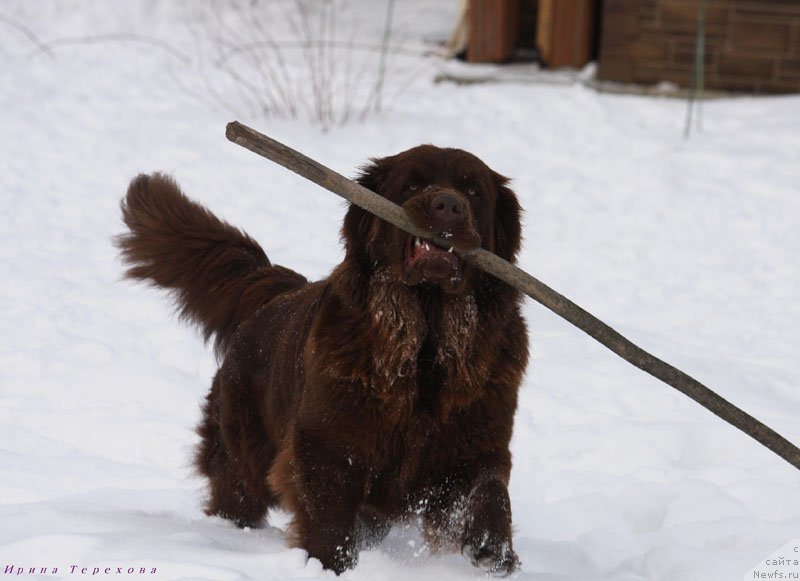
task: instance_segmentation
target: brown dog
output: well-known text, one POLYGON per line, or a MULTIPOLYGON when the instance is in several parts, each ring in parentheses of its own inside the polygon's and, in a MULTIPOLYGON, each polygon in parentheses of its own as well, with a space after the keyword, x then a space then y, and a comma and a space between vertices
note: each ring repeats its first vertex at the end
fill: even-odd
MULTIPOLYGON (((336 573, 356 565, 360 546, 382 539, 393 521, 418 515, 431 546, 461 550, 476 565, 500 575, 516 570, 519 562, 512 548, 511 510, 507 487, 511 465, 509 446, 519 387, 528 357, 526 326, 519 311, 520 294, 509 286, 463 262, 455 253, 412 237, 354 205, 348 209, 342 231, 347 256, 327 279, 312 283, 287 268, 271 264, 257 242, 185 197, 170 178, 156 174, 135 177, 122 204, 123 219, 130 231, 116 239, 131 277, 171 290, 182 315, 202 328, 205 338, 213 338, 221 364, 204 407, 196 466, 211 482, 207 513, 225 516, 241 526, 257 526, 270 507, 280 505, 293 512, 292 534, 295 543, 336 573)), ((472 155, 460 150, 421 146, 391 157, 373 160, 357 179, 361 184, 403 206, 418 227, 435 231, 461 249, 481 246, 513 262, 520 245, 520 207, 506 180, 472 155)))

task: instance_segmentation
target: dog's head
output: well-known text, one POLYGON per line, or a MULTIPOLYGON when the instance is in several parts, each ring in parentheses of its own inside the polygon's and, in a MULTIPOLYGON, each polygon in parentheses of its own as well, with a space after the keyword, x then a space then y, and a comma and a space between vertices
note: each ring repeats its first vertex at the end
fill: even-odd
POLYGON ((357 180, 360 184, 403 207, 418 228, 435 233, 450 243, 450 247, 442 248, 412 236, 356 206, 351 206, 345 218, 342 233, 348 258, 356 260, 369 270, 380 270, 410 286, 432 285, 452 294, 468 292, 474 283, 475 271, 453 252, 452 248, 467 250, 480 246, 510 261, 514 261, 521 242, 520 207, 515 195, 507 186, 508 179, 493 171, 475 156, 462 150, 422 145, 390 157, 374 159, 364 168, 357 180))

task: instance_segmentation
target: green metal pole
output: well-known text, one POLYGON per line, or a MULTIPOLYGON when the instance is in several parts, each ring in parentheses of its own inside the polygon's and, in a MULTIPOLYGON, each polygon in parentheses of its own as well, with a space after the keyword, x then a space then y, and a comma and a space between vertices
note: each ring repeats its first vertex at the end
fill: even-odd
POLYGON ((695 99, 698 99, 698 129, 701 130, 701 109, 700 100, 702 100, 704 87, 705 33, 705 17, 707 0, 701 0, 698 16, 698 25, 696 41, 695 58, 691 86, 688 98, 687 109, 687 115, 684 134, 684 138, 688 139, 690 135, 691 129, 693 108, 695 99))

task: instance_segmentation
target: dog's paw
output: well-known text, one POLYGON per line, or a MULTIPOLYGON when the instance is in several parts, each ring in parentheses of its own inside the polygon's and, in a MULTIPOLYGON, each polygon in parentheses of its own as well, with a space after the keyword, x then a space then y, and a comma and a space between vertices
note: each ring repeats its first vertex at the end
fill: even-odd
POLYGON ((471 561, 473 565, 496 577, 505 577, 517 571, 520 565, 519 559, 511 547, 510 542, 499 538, 486 532, 479 537, 466 542, 462 549, 462 553, 471 561))
POLYGON ((338 545, 333 551, 324 554, 312 555, 309 553, 309 557, 315 557, 320 560, 324 569, 331 570, 338 576, 345 572, 346 570, 355 568, 358 562, 358 553, 357 549, 347 548, 338 545))

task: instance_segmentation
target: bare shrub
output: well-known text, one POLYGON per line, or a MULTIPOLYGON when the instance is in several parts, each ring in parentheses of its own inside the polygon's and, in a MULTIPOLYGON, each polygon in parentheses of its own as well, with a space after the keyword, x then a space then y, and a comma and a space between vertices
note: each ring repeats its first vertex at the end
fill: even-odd
MULTIPOLYGON (((380 111, 388 55, 404 54, 420 58, 422 53, 391 46, 391 11, 387 15, 383 39, 372 43, 359 41, 357 26, 353 21, 346 25, 340 16, 341 0, 277 0, 268 3, 249 0, 227 0, 203 6, 203 13, 194 14, 196 48, 200 66, 206 76, 206 90, 209 96, 231 108, 230 98, 224 96, 232 92, 247 109, 248 114, 276 118, 305 118, 324 129, 353 120, 362 120, 372 113, 380 111), (222 73, 227 80, 229 92, 208 79, 209 70, 222 73)), ((386 9, 393 10, 393 1, 389 0, 386 9)))

